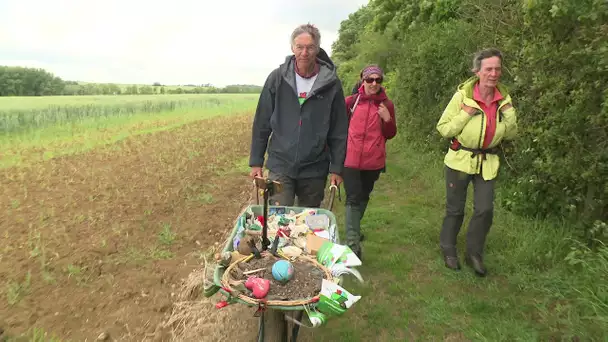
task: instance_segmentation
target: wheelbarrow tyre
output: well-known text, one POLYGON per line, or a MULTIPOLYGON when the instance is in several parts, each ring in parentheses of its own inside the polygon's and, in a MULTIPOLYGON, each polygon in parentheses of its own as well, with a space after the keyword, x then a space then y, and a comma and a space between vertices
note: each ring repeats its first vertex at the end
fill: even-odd
POLYGON ((264 339, 258 339, 258 342, 288 342, 290 333, 287 322, 284 317, 284 311, 270 309, 264 312, 264 339))

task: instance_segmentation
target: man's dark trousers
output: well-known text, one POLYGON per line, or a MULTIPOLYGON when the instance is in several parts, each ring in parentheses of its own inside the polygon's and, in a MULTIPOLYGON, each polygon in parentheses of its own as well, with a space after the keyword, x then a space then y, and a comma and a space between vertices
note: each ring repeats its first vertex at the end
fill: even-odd
POLYGON ((271 180, 276 181, 282 184, 282 191, 270 197, 270 205, 290 206, 294 206, 296 196, 297 198, 297 206, 302 207, 319 208, 324 198, 325 187, 327 182, 327 176, 323 177, 299 179, 295 179, 282 175, 274 173, 270 170, 268 177, 271 180))

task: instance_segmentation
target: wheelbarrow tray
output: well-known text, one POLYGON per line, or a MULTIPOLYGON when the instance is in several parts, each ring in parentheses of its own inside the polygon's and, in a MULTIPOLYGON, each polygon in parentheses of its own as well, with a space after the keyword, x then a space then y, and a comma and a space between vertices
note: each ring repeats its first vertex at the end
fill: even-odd
MULTIPOLYGON (((337 222, 334 214, 329 210, 321 208, 298 207, 290 206, 276 206, 268 205, 269 213, 278 210, 287 213, 292 211, 297 214, 310 209, 316 210, 317 214, 325 214, 329 219, 329 226, 328 231, 330 236, 330 240, 335 243, 340 243, 337 222)), ((253 212, 254 216, 259 216, 263 215, 264 205, 249 205, 241 214, 236 221, 232 231, 221 252, 234 252, 233 241, 240 228, 244 225, 247 211, 253 212)), ((228 292, 224 290, 221 281, 225 271, 226 267, 216 264, 213 276, 213 289, 204 295, 209 297, 219 290, 224 296, 229 296, 228 292)), ((279 305, 266 305, 270 309, 292 311, 297 311, 304 310, 304 305, 285 306, 279 305)), ((255 306, 244 301, 237 297, 235 301, 250 306, 255 306)))

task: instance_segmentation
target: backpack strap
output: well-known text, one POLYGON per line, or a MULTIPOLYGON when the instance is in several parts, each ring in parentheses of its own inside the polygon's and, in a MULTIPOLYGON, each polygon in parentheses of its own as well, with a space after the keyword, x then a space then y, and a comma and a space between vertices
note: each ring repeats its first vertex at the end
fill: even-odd
MULTIPOLYGON (((354 104, 352 108, 348 108, 348 113, 349 122, 352 115, 353 115, 356 108, 360 99, 360 94, 357 94, 357 96, 355 100, 354 104)), ((351 98, 352 100, 352 97, 351 98)))

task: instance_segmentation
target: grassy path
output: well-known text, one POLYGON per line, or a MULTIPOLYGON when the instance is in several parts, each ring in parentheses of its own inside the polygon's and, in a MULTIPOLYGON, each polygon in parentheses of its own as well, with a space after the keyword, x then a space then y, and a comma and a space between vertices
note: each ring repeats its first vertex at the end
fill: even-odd
MULTIPOLYGON (((490 274, 485 278, 477 278, 463 262, 463 270, 455 272, 444 267, 438 247, 438 237, 444 209, 444 183, 442 171, 442 155, 422 155, 406 147, 405 136, 391 142, 388 170, 379 180, 362 225, 366 238, 364 242, 364 265, 361 270, 367 282, 361 285, 347 279, 346 288, 364 296, 345 317, 331 321, 328 326, 312 333, 315 341, 410 341, 414 340, 477 341, 507 341, 570 340, 575 336, 586 341, 608 339, 606 287, 596 281, 607 278, 605 274, 588 269, 585 276, 579 274, 564 261, 570 242, 565 228, 541 222, 534 222, 518 218, 497 208, 493 227, 488 238, 486 261, 490 274)), ((464 226, 459 237, 459 251, 462 262, 467 223, 472 211, 472 193, 470 189, 464 226)), ((344 222, 344 197, 336 210, 340 222, 344 222)), ((591 263, 606 262, 608 258, 582 259, 591 263)))

